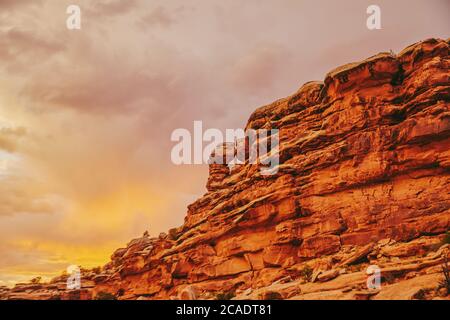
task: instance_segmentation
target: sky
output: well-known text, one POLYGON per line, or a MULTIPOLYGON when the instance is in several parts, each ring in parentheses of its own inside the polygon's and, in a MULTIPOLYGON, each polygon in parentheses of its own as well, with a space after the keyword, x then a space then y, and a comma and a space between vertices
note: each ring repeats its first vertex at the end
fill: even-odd
POLYGON ((173 130, 180 128, 193 129, 194 120, 201 120, 205 128, 231 129, 244 127, 249 116, 258 107, 294 93, 304 82, 322 79, 328 71, 345 63, 362 60, 379 52, 392 50, 396 52, 413 43, 430 37, 449 38, 449 0, 399 0, 393 1, 335 0, 98 0, 0 0, 0 285, 9 285, 38 276, 48 278, 59 274, 71 264, 93 267, 107 263, 112 252, 147 230, 153 236, 183 223, 187 205, 206 192, 207 167, 199 165, 175 166, 169 157, 174 143, 169 139, 173 130), (367 30, 367 7, 372 4, 380 5, 382 30, 367 30), (67 7, 72 4, 81 7, 81 30, 66 29, 67 7))

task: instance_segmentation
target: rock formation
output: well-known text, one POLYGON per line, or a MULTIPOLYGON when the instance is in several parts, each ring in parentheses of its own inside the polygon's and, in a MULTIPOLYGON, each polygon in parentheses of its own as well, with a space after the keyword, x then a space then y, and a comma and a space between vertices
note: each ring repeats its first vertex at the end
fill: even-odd
POLYGON ((4 298, 31 298, 46 299, 95 298, 101 293, 109 293, 118 299, 201 299, 229 298, 246 299, 399 299, 449 297, 442 283, 442 267, 449 254, 446 232, 450 229, 450 40, 429 39, 408 47, 398 54, 381 53, 359 63, 348 64, 331 71, 323 82, 311 82, 304 85, 293 95, 256 110, 247 123, 246 129, 280 129, 280 166, 276 175, 261 175, 258 165, 242 164, 229 169, 226 165, 211 164, 206 194, 189 206, 184 225, 156 238, 144 237, 132 241, 124 248, 116 250, 111 257, 111 261, 97 272, 83 272, 82 289, 74 293, 57 286, 65 280, 59 277, 53 283, 35 286, 20 285, 13 289, 0 292, 4 298), (381 269, 382 285, 381 290, 368 290, 366 268, 376 264, 381 269))

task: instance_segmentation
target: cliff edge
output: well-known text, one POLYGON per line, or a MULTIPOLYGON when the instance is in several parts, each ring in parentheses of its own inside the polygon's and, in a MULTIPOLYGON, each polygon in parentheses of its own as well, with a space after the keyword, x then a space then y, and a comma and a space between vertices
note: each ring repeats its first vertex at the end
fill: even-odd
POLYGON ((81 290, 66 291, 65 276, 58 277, 49 284, 22 284, 13 289, 0 289, 0 296, 6 299, 91 299, 107 294, 118 299, 275 299, 377 299, 448 298, 443 281, 443 269, 449 256, 450 202, 450 40, 429 39, 410 46, 398 54, 380 53, 361 62, 346 65, 329 72, 324 81, 307 83, 291 96, 258 109, 250 116, 246 129, 280 129, 280 163, 278 173, 271 176, 262 175, 257 165, 246 164, 234 166, 231 170, 225 165, 211 164, 206 195, 190 205, 183 225, 155 238, 147 236, 133 240, 125 247, 114 252, 109 263, 97 270, 83 271, 81 290), (381 273, 381 290, 369 290, 366 285, 368 265, 377 265, 381 273))

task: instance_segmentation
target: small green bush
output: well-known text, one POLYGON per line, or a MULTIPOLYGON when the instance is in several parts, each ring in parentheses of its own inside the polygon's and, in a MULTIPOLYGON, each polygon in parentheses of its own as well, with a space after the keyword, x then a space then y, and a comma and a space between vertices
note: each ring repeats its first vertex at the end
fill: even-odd
POLYGON ((445 236, 442 242, 443 246, 445 244, 450 244, 450 231, 448 231, 445 235, 445 236))
POLYGON ((426 296, 426 291, 424 289, 420 289, 419 291, 414 294, 413 298, 417 300, 425 300, 426 296))
POLYGON ((444 288, 447 290, 447 294, 450 294, 450 267, 449 265, 447 256, 445 256, 444 262, 442 266, 442 272, 443 278, 439 283, 439 288, 444 288))
POLYGON ((29 281, 33 284, 40 284, 42 279, 41 277, 37 277, 32 279, 29 281))
POLYGON ((223 292, 217 293, 216 298, 216 300, 230 300, 235 297, 235 292, 229 291, 231 292, 223 292))
POLYGON ((177 228, 173 228, 169 230, 168 235, 170 240, 176 241, 179 237, 178 229, 177 228))
POLYGON ((313 273, 313 269, 308 265, 307 265, 300 271, 300 275, 305 281, 310 282, 311 282, 313 273))

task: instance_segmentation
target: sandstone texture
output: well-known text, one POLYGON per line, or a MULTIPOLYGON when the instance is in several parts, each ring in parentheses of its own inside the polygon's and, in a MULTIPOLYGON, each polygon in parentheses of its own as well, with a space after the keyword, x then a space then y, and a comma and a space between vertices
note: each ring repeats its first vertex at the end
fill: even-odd
POLYGON ((0 298, 9 299, 93 299, 101 293, 108 293, 119 299, 449 299, 442 285, 445 262, 450 255, 447 242, 450 223, 450 40, 429 39, 408 47, 398 54, 381 53, 361 62, 345 65, 330 72, 323 82, 311 82, 304 85, 293 95, 256 110, 246 124, 246 129, 280 129, 279 153, 281 161, 276 175, 261 175, 260 166, 247 163, 233 166, 211 164, 206 194, 188 207, 184 224, 156 238, 145 235, 113 253, 111 261, 99 270, 83 272, 82 289, 74 292, 65 290, 61 276, 48 285, 19 285, 12 289, 0 289, 0 298), (381 269, 382 287, 378 290, 368 290, 366 268, 375 264, 381 269))

